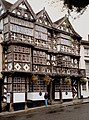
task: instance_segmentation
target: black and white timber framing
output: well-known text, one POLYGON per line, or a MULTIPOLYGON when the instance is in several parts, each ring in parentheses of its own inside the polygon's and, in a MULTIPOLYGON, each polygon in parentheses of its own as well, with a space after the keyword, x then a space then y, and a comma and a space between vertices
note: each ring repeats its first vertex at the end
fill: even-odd
POLYGON ((3 62, 3 67, 2 71, 3 79, 3 95, 4 97, 3 102, 9 104, 10 106, 10 111, 14 111, 14 104, 23 103, 25 104, 25 110, 28 106, 29 101, 39 101, 44 100, 44 94, 47 90, 48 91, 49 99, 50 103, 53 100, 58 100, 62 101, 64 99, 73 99, 77 97, 78 99, 80 96, 80 89, 79 82, 80 78, 84 76, 84 70, 80 70, 79 68, 80 54, 80 48, 81 36, 75 31, 70 22, 67 16, 65 16, 57 21, 53 23, 48 14, 45 8, 36 14, 35 14, 27 0, 18 0, 16 3, 12 4, 4 0, 0 0, 0 15, 1 27, 3 38, 2 46, 3 52, 2 51, 3 62), (67 78, 71 79, 69 83, 66 83, 65 80, 67 78), (48 80, 49 82, 45 81, 43 80, 48 80), (34 79, 35 83, 32 81, 34 79))

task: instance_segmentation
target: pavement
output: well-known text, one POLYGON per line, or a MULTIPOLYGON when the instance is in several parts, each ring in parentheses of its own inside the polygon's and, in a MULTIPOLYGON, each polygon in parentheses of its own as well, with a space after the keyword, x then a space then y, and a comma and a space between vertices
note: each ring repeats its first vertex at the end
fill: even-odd
POLYGON ((11 116, 15 115, 19 114, 17 115, 24 114, 25 114, 29 112, 32 113, 32 112, 41 111, 47 109, 58 108, 56 107, 60 108, 68 106, 71 106, 81 104, 89 103, 89 98, 84 98, 86 99, 75 99, 71 101, 67 102, 65 102, 61 103, 57 101, 57 103, 55 100, 55 103, 54 101, 52 105, 48 105, 48 107, 42 106, 38 107, 28 108, 26 110, 22 110, 10 112, 6 111, 7 112, 2 112, 1 111, 0 116, 6 116, 10 115, 11 116))

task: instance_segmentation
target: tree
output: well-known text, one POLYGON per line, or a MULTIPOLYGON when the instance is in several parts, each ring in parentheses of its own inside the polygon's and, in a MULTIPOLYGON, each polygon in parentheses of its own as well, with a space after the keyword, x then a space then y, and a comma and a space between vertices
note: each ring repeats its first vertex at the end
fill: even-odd
MULTIPOLYGON (((86 10, 88 5, 89 5, 89 0, 51 0, 51 5, 52 4, 54 4, 62 1, 63 3, 63 7, 67 9, 68 9, 68 11, 69 13, 75 11, 78 13, 83 14, 85 10, 86 10)), ((49 1, 50 1, 50 0, 49 0, 49 1)))
POLYGON ((89 0, 60 0, 63 1, 65 7, 66 5, 70 11, 71 9, 73 12, 74 8, 76 12, 86 11, 85 10, 87 7, 89 3, 89 0))

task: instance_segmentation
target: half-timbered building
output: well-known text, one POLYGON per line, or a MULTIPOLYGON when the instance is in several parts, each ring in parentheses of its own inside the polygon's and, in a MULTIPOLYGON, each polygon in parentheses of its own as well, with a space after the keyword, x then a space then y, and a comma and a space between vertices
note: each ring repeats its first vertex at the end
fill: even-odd
POLYGON ((80 52, 80 45, 81 37, 80 35, 76 33, 68 19, 68 17, 66 16, 57 21, 53 23, 50 18, 45 8, 36 14, 34 12, 31 7, 27 1, 28 0, 18 0, 16 3, 12 4, 4 0, 0 0, 0 17, 1 23, 2 29, 1 27, 3 38, 2 46, 3 48, 3 64, 2 71, 4 87, 3 92, 4 97, 3 102, 4 102, 10 105, 10 111, 12 111, 15 106, 19 104, 21 105, 23 104, 25 108, 27 108, 30 101, 34 102, 36 101, 40 101, 44 100, 44 94, 47 90, 48 91, 50 103, 53 100, 59 100, 61 101, 65 99, 71 99, 80 97, 80 90, 79 81, 82 76, 81 71, 79 68, 80 52))

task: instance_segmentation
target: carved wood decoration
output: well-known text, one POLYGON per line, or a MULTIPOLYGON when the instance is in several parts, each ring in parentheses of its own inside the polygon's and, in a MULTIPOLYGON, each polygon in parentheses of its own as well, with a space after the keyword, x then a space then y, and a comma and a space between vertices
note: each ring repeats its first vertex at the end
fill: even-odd
POLYGON ((80 37, 80 36, 74 29, 70 22, 68 17, 66 16, 58 20, 54 23, 57 29, 61 30, 69 34, 70 35, 68 36, 73 35, 75 34, 75 35, 80 37))
POLYGON ((6 24, 5 24, 3 28, 3 32, 5 33, 9 32, 9 27, 8 23, 6 24))
POLYGON ((48 38, 47 33, 47 29, 43 27, 36 25, 35 28, 35 41, 34 42, 37 47, 46 48, 47 48, 47 44, 48 38))
POLYGON ((74 58, 70 56, 68 56, 60 55, 62 56, 58 56, 57 59, 57 68, 59 65, 61 72, 59 73, 64 74, 71 75, 75 75, 75 76, 79 74, 78 71, 78 59, 74 58))
POLYGON ((31 69, 31 53, 30 48, 18 46, 13 46, 14 50, 13 53, 14 51, 14 70, 19 71, 30 71, 31 69))
POLYGON ((51 31, 51 35, 49 31, 49 33, 48 37, 49 36, 50 39, 51 37, 52 45, 52 49, 55 53, 55 51, 58 51, 59 47, 58 49, 59 46, 57 42, 58 42, 57 39, 57 33, 53 31, 51 31))
MULTIPOLYGON (((17 24, 17 25, 26 27, 33 28, 34 26, 35 25, 31 22, 26 21, 20 18, 18 18, 10 16, 10 22, 13 24, 17 24)), ((4 19, 4 21, 5 21, 5 20, 4 19)))
POLYGON ((51 55, 51 63, 53 67, 52 68, 52 73, 55 73, 56 75, 57 71, 57 60, 56 55, 51 55))
POLYGON ((47 61, 46 66, 47 64, 47 71, 45 72, 49 73, 52 73, 52 69, 51 62, 51 58, 50 54, 47 54, 46 57, 47 61))
POLYGON ((13 24, 10 24, 10 31, 22 34, 30 36, 33 36, 33 29, 27 28, 13 24))
POLYGON ((46 59, 46 53, 41 51, 33 50, 33 70, 36 72, 41 72, 45 73, 47 68, 46 65, 47 60, 46 59))
POLYGON ((36 16, 31 7, 27 1, 28 0, 19 0, 21 1, 18 0, 15 4, 11 6, 10 11, 11 12, 16 15, 20 17, 24 17, 25 19, 34 20, 36 19, 36 16))
POLYGON ((12 46, 8 47, 7 53, 6 51, 5 53, 5 68, 2 68, 6 71, 10 71, 12 70, 19 71, 30 71, 31 69, 31 53, 30 48, 18 46, 12 46), (14 65, 14 69, 13 67, 14 65))
POLYGON ((51 50, 53 49, 53 46, 52 41, 53 43, 52 38, 52 32, 48 30, 48 41, 47 46, 48 44, 48 49, 51 50))
POLYGON ((35 20, 39 23, 49 27, 52 27, 52 22, 47 12, 46 12, 45 8, 36 14, 37 16, 37 20, 35 20))
POLYGON ((3 70, 7 71, 11 71, 13 68, 12 64, 13 56, 12 51, 11 53, 12 49, 10 45, 7 50, 6 52, 5 50, 4 57, 4 61, 3 62, 5 66, 4 65, 3 70))
POLYGON ((57 47, 58 51, 64 52, 65 53, 69 53, 70 55, 70 53, 77 56, 79 55, 79 42, 75 39, 74 39, 71 37, 67 35, 61 34, 59 34, 57 40, 57 47), (60 42, 59 43, 59 41, 60 41, 60 42))

